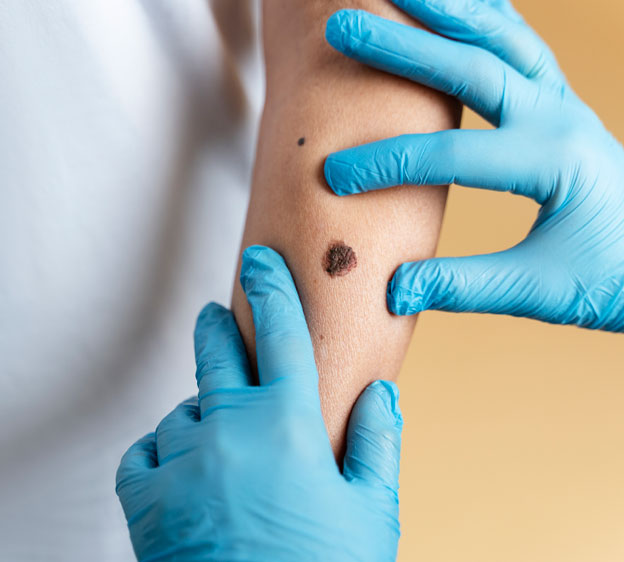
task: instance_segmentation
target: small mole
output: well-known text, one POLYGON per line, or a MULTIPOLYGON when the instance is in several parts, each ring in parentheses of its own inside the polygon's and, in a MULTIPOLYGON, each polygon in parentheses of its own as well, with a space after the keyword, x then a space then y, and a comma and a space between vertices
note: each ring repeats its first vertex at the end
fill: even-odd
POLYGON ((357 258, 355 253, 352 248, 341 241, 336 241, 331 243, 323 259, 323 269, 332 277, 341 277, 346 275, 357 267, 357 258))
POLYGON ((324 340, 324 335, 322 334, 320 334, 320 340, 324 340))
POLYGON ((298 139, 297 143, 299 146, 303 146, 305 142, 305 137, 302 137, 298 139))

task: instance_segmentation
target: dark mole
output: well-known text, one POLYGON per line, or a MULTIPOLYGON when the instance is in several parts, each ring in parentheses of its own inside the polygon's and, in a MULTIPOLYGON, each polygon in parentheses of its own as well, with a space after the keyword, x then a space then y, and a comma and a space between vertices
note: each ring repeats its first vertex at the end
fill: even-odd
POLYGON ((302 137, 298 139, 297 143, 299 146, 303 146, 305 142, 305 137, 302 137))
POLYGON ((340 277, 346 275, 357 267, 357 258, 355 253, 352 248, 348 246, 342 241, 331 242, 323 260, 323 268, 331 277, 340 277))

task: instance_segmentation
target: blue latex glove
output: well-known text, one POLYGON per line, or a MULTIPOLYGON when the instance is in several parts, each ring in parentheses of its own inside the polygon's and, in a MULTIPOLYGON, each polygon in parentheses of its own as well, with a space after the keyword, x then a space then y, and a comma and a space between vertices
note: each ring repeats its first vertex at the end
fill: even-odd
POLYGON ((335 48, 358 61, 445 92, 479 113, 497 128, 493 130, 455 130, 426 134, 406 135, 334 153, 325 160, 326 181, 337 194, 344 195, 402 184, 427 185, 456 184, 517 193, 536 200, 542 207, 527 237, 515 247, 496 254, 457 258, 439 258, 401 265, 388 286, 388 309, 397 314, 414 314, 428 309, 505 314, 605 330, 624 331, 624 151, 591 110, 572 92, 548 48, 505 0, 394 0, 395 4, 443 36, 396 23, 359 11, 339 11, 328 20, 326 38, 335 48))
POLYGON ((241 281, 252 309, 256 334, 259 386, 252 385, 246 352, 232 314, 220 305, 210 304, 199 315, 195 332, 195 345, 199 398, 187 400, 162 420, 155 432, 136 442, 123 457, 117 475, 117 491, 124 509, 136 555, 140 561, 318 561, 388 561, 396 558, 399 533, 397 491, 402 420, 398 405, 398 392, 395 384, 379 380, 366 388, 354 407, 349 424, 343 474, 336 465, 321 414, 317 372, 309 333, 295 286, 283 259, 271 249, 254 245, 243 253, 241 281))

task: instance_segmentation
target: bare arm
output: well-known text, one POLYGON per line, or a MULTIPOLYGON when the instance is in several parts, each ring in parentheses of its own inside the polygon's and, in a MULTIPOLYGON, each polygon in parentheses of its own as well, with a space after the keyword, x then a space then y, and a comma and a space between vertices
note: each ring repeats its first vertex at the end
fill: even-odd
MULTIPOLYGON (((397 188, 355 197, 337 198, 325 184, 322 168, 325 157, 332 151, 402 133, 428 132, 457 126, 460 110, 450 99, 401 79, 367 68, 338 54, 324 40, 325 21, 337 8, 361 8, 408 24, 414 22, 385 0, 264 0, 263 29, 268 89, 261 127, 243 246, 263 243, 283 254, 297 284, 315 347, 323 412, 336 455, 342 452, 346 424, 352 405, 363 388, 372 380, 396 378, 414 327, 414 319, 394 317, 388 313, 385 299, 387 283, 398 264, 434 255, 446 198, 445 188, 397 188)), ((250 356, 255 357, 252 317, 241 288, 236 282, 232 306, 250 356)))

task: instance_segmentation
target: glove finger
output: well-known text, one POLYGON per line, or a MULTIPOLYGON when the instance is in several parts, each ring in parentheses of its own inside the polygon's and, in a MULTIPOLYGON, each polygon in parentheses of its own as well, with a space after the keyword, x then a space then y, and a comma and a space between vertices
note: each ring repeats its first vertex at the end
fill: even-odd
POLYGON ((192 430, 197 427, 197 423, 200 419, 200 414, 197 397, 191 397, 180 404, 162 420, 157 427, 155 432, 155 436, 158 464, 162 465, 183 453, 191 449, 195 446, 195 432, 192 430))
POLYGON ((343 473, 347 480, 358 480, 383 486, 397 494, 398 484, 402 426, 403 422, 398 403, 398 389, 393 382, 375 381, 365 389, 354 406, 348 425, 347 442, 343 473))
POLYGON ((194 336, 194 344, 197 369, 196 376, 199 389, 199 404, 202 417, 218 401, 219 391, 249 386, 251 377, 244 345, 232 313, 227 309, 215 303, 209 303, 201 312, 197 320, 194 336))
POLYGON ((337 50, 358 61, 384 71, 395 74, 454 96, 496 126, 500 123, 504 106, 511 108, 518 106, 513 100, 532 99, 525 90, 532 84, 526 78, 493 54, 476 46, 457 42, 420 29, 390 21, 366 12, 353 10, 341 10, 332 15, 327 22, 326 39, 337 50))
POLYGON ((447 185, 453 183, 464 186, 511 192, 529 197, 541 203, 547 200, 554 185, 542 184, 543 178, 532 179, 531 172, 533 160, 537 163, 543 158, 538 146, 522 144, 524 151, 519 151, 517 140, 508 130, 450 130, 427 134, 404 135, 355 147, 331 154, 326 160, 324 170, 328 185, 339 195, 352 194, 399 185, 447 185))
POLYGON ((539 280, 527 266, 525 256, 516 255, 514 248, 502 252, 477 256, 453 258, 435 258, 423 261, 403 264, 398 268, 388 286, 387 301, 389 310, 398 315, 413 315, 425 310, 440 310, 454 312, 473 312, 503 314, 518 316, 533 316, 532 312, 539 280))
POLYGON ((559 82, 565 80, 559 69, 554 56, 542 39, 525 23, 508 17, 500 10, 481 0, 392 0, 396 5, 434 31, 450 38, 480 47, 494 54, 526 77, 540 80, 545 78, 559 82))
POLYGON ((120 496, 120 490, 129 482, 146 471, 157 467, 158 463, 155 438, 155 433, 151 432, 132 444, 122 457, 116 475, 116 492, 120 496))
POLYGON ((293 279, 282 257, 270 248, 259 246, 251 246, 243 252, 240 280, 252 310, 255 328, 258 374, 261 385, 267 385, 280 380, 291 380, 296 383, 295 387, 303 390, 318 402, 318 377, 311 340, 301 304, 293 279))

